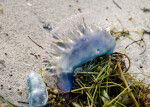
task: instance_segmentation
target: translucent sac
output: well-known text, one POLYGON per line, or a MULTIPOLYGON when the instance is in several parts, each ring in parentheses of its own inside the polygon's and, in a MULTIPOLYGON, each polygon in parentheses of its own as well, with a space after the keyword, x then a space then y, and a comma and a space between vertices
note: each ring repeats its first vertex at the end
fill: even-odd
POLYGON ((45 83, 44 83, 42 78, 40 74, 36 72, 32 71, 28 76, 27 83, 28 81, 29 95, 29 106, 32 107, 36 107, 45 106, 48 100, 48 94, 45 83))
POLYGON ((95 58, 99 56, 106 55, 113 53, 113 51, 115 47, 116 43, 115 40, 108 32, 104 31, 98 31, 94 33, 91 34, 93 35, 84 36, 78 40, 77 41, 74 45, 71 51, 69 52, 64 56, 62 58, 60 61, 63 65, 61 65, 61 73, 59 73, 58 77, 58 81, 57 83, 60 89, 64 91, 68 91, 72 89, 73 83, 73 78, 74 70, 78 67, 87 62, 90 61, 95 58))
MULTIPOLYGON (((98 15, 93 15, 85 13, 82 13, 77 15, 62 21, 61 21, 55 29, 51 31, 51 37, 48 38, 44 48, 43 61, 44 62, 44 60, 48 60, 50 62, 50 66, 46 66, 45 69, 55 69, 55 70, 57 74, 57 84, 59 88, 63 91, 70 91, 72 88, 73 84, 73 80, 74 70, 78 67, 87 62, 90 61, 99 56, 106 55, 113 53, 116 43, 116 41, 110 33, 110 32, 105 29, 105 25, 103 29, 103 24, 100 24, 106 22, 100 19, 103 19, 96 16, 98 15)), ((47 75, 52 73, 47 71, 47 75)), ((43 65, 48 65, 48 63, 46 64, 43 65)))

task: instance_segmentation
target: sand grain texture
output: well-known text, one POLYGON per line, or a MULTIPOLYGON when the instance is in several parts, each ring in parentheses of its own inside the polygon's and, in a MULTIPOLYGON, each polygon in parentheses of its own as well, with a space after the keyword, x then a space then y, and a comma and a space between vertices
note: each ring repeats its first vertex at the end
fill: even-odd
MULTIPOLYGON (((47 36, 49 36, 49 32, 43 28, 44 23, 50 23, 52 28, 54 28, 57 22, 72 15, 79 13, 78 8, 79 8, 84 12, 93 11, 103 16, 104 15, 111 22, 116 26, 118 30, 142 30, 144 29, 150 31, 150 12, 145 13, 140 9, 145 8, 150 8, 150 0, 114 0, 121 8, 121 9, 114 4, 112 0, 107 1, 105 0, 43 0, 0 0, 0 6, 3 10, 3 12, 0 12, 0 26, 3 26, 0 30, 0 94, 13 103, 19 106, 29 107, 26 104, 18 103, 18 101, 28 102, 27 91, 27 76, 30 71, 34 70, 39 72, 40 64, 40 59, 38 56, 41 53, 42 49, 35 45, 28 37, 30 37, 39 44, 44 44, 47 36), (121 23, 120 25, 115 16, 119 18, 121 23), (20 96, 18 92, 23 92, 20 96), (132 16, 132 20, 128 19, 132 16), (33 56, 37 55, 37 57, 33 56)), ((130 57, 132 62, 132 66, 129 72, 140 72, 145 73, 149 76, 150 64, 150 35, 143 35, 146 42, 147 48, 145 52, 141 55, 138 54, 143 50, 136 45, 129 46, 129 51, 125 53, 130 57)), ((133 42, 129 39, 117 45, 117 47, 115 51, 119 51, 120 49, 124 49, 126 45, 133 42)), ((149 84, 150 79, 145 78, 145 83, 149 84)), ((136 77, 142 80, 144 77, 140 75, 136 77)), ((0 104, 6 106, 0 98, 0 104)), ((137 40, 140 38, 136 35, 133 36, 137 40)))

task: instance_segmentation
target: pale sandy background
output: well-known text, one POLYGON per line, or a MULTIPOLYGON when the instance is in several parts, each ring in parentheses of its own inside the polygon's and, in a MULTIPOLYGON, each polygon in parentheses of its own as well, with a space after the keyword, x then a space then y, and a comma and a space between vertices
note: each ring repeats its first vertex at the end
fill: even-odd
MULTIPOLYGON (((144 29, 150 31, 150 12, 145 13, 140 9, 146 8, 150 8, 150 0, 114 0, 121 8, 121 9, 114 4, 112 0, 0 0, 0 6, 4 11, 0 13, 0 26, 3 26, 0 30, 0 95, 3 95, 8 100, 17 105, 21 107, 24 106, 29 106, 25 104, 19 103, 17 101, 28 102, 27 93, 27 87, 26 83, 28 73, 33 70, 39 71, 40 63, 39 65, 40 60, 39 56, 42 50, 31 41, 28 37, 29 36, 35 41, 39 44, 44 44, 47 36, 49 36, 49 32, 43 28, 44 24, 50 23, 52 29, 60 20, 79 13, 78 8, 81 8, 82 12, 93 11, 100 15, 105 15, 109 21, 113 23, 117 28, 118 31, 123 29, 128 30, 142 30, 144 29), (120 20, 121 24, 117 21, 116 16, 120 20), (21 91, 22 95, 17 94, 21 91), (129 20, 129 17, 132 17, 132 20, 129 20)), ((150 76, 150 54, 149 56, 150 50, 150 35, 144 35, 144 37, 147 47, 146 51, 141 55, 138 55, 144 50, 136 45, 132 45, 126 53, 130 57, 132 62, 132 66, 129 72, 140 72, 145 73, 150 76)), ((128 44, 132 42, 132 41, 128 39, 120 44, 117 44, 116 51, 122 50, 128 44)), ((145 83, 149 84, 150 79, 144 77, 140 75, 136 77, 141 80, 145 79, 145 83)), ((133 36, 137 41, 140 37, 134 34, 133 36)), ((0 98, 0 105, 6 106, 0 98)))

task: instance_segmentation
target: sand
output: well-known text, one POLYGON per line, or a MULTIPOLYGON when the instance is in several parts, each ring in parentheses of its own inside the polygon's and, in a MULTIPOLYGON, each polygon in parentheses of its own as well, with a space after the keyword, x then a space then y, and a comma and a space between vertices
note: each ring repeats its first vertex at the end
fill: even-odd
MULTIPOLYGON (((140 9, 146 8, 150 8, 150 0, 114 0, 115 4, 112 0, 107 1, 105 0, 43 0, 0 0, 0 8, 2 8, 4 12, 0 12, 0 27, 1 25, 0 34, 0 95, 3 95, 6 99, 15 104, 22 107, 28 107, 28 104, 18 103, 18 101, 23 102, 28 102, 27 77, 30 71, 39 71, 40 65, 40 54, 42 49, 33 43, 29 38, 29 37, 33 39, 37 43, 41 45, 45 43, 46 37, 50 35, 48 30, 47 30, 42 27, 46 24, 50 24, 50 28, 54 28, 57 23, 58 22, 72 15, 79 13, 78 9, 80 8, 83 12, 87 12, 92 11, 100 15, 108 20, 115 26, 116 30, 136 30, 140 31, 142 30, 146 30, 150 31, 150 12, 144 12, 140 9), (128 20, 132 18, 132 20, 128 20)), ((135 44, 129 47, 126 53, 131 59, 132 66, 129 72, 137 72, 144 73, 150 76, 149 69, 150 71, 150 54, 149 56, 150 50, 150 35, 146 34, 143 36, 146 44, 146 51, 140 55, 143 50, 144 49, 135 44)), ((124 49, 126 45, 131 43, 132 41, 128 39, 118 44, 115 50, 117 52, 124 49)), ((138 74, 137 79, 142 80, 144 79, 146 84, 150 84, 150 79, 138 74)), ((137 35, 133 33, 133 39, 138 40, 141 38, 137 35)), ((7 106, 0 98, 0 105, 7 106)))

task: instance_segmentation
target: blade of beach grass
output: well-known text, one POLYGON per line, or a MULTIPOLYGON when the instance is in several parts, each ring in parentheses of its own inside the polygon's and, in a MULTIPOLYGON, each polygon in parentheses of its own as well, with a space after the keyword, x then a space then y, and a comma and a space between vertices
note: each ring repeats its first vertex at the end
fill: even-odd
POLYGON ((131 83, 128 87, 124 89, 121 93, 112 100, 111 101, 107 101, 102 107, 108 107, 110 105, 117 99, 124 93, 128 90, 128 88, 134 83, 131 83))
MULTIPOLYGON (((109 87, 107 88, 114 87, 121 87, 122 89, 126 89, 124 87, 119 84, 115 83, 114 84, 113 82, 111 83, 115 85, 102 86, 99 84, 98 87, 101 88, 106 88, 109 87)), ((72 90, 71 91, 72 93, 86 89, 97 88, 94 86, 92 87, 84 87, 72 90)), ((69 93, 70 91, 66 92, 64 93, 69 93)), ((112 82, 107 82, 110 83, 112 82)), ((104 83, 103 82, 103 84, 104 84, 104 83)))
POLYGON ((7 100, 6 100, 4 96, 0 95, 0 96, 6 104, 10 107, 20 107, 13 104, 7 100))
POLYGON ((139 107, 139 105, 134 96, 130 88, 129 87, 127 82, 123 74, 120 64, 120 62, 117 63, 119 71, 119 72, 121 76, 122 77, 124 82, 126 86, 127 88, 128 86, 128 90, 130 93, 130 95, 134 102, 136 106, 137 107, 139 107))
POLYGON ((128 38, 129 37, 126 37, 116 42, 116 44, 117 44, 128 38))
POLYGON ((105 70, 108 66, 107 64, 106 64, 99 73, 96 79, 98 79, 96 80, 100 79, 100 77, 105 70))
POLYGON ((96 92, 97 92, 98 86, 96 85, 92 98, 91 106, 92 105, 93 105, 94 100, 96 92))
POLYGON ((104 104, 109 101, 110 101, 110 99, 107 93, 103 88, 101 91, 101 98, 104 104))
MULTIPOLYGON (((89 95, 88 91, 86 91, 86 93, 91 102, 92 102, 92 98, 91 98, 91 95, 89 95)), ((79 83, 79 80, 76 79, 75 81, 77 82, 80 87, 84 87, 79 83)), ((80 82, 81 82, 81 81, 80 82)), ((85 87, 85 86, 84 86, 85 87)))

